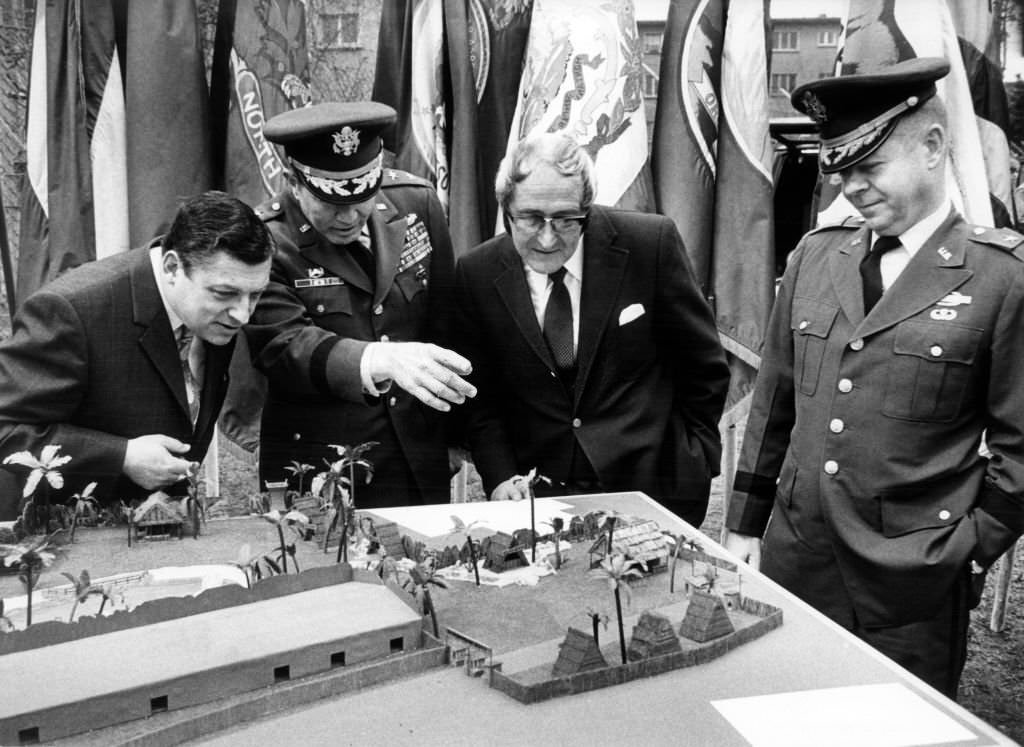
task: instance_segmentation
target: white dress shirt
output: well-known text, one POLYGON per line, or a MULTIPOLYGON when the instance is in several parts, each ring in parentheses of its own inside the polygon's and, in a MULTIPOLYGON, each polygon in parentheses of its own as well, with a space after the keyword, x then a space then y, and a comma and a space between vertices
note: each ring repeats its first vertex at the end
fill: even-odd
MULTIPOLYGON (((909 263, 917 252, 947 218, 952 205, 947 201, 943 201, 936 210, 912 226, 898 237, 902 246, 887 252, 881 257, 880 266, 883 288, 883 292, 889 289, 909 263)), ((879 235, 872 233, 871 247, 879 235)))
MULTIPOLYGON (((583 253, 582 237, 577 248, 564 265, 566 272, 563 281, 569 293, 572 308, 574 351, 578 348, 582 281, 583 253)), ((552 283, 548 274, 538 272, 524 264, 525 273, 536 318, 542 330, 545 309, 551 290, 552 283)))

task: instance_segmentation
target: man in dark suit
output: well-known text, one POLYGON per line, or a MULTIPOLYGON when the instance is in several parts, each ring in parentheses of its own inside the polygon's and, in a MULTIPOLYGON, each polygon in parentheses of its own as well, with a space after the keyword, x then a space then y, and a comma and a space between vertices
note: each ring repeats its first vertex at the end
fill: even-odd
POLYGON ((401 171, 383 168, 381 131, 396 119, 394 109, 374 102, 324 103, 279 114, 265 125, 267 139, 284 145, 290 168, 288 189, 258 209, 279 244, 269 285, 246 332, 257 368, 267 376, 269 390, 261 421, 260 480, 297 480, 284 469, 294 460, 324 469, 324 459, 338 459, 332 444, 352 446, 369 441, 377 443, 364 457, 375 466, 372 483, 363 485, 363 474, 358 475, 357 506, 370 507, 446 502, 450 500, 449 458, 442 414, 474 393, 461 376, 469 371, 469 362, 444 346, 449 325, 454 259, 444 211, 430 183, 401 171))
POLYGON ((468 409, 468 435, 473 457, 491 499, 515 499, 527 495, 522 475, 534 467, 553 482, 550 493, 642 490, 697 527, 706 513, 711 478, 718 472, 720 457, 719 421, 730 377, 710 308, 699 291, 674 224, 665 217, 611 209, 592 204, 595 191, 590 158, 571 137, 559 132, 531 137, 519 142, 502 162, 495 187, 508 232, 488 241, 460 260, 456 273, 457 349, 472 362, 478 394, 468 409))
POLYGON ((729 549, 947 695, 954 697, 966 654, 967 611, 978 601, 986 570, 1024 531, 1024 391, 1018 370, 1024 355, 1024 237, 1011 231, 967 225, 954 208, 946 189, 947 136, 945 111, 934 84, 950 69, 944 60, 924 58, 897 64, 884 72, 815 81, 795 90, 792 103, 820 123, 820 169, 842 179, 843 193, 863 217, 809 232, 791 257, 775 305, 754 395, 727 519, 729 549), (985 442, 991 456, 979 453, 985 442))
MULTIPOLYGON (((227 368, 235 339, 268 281, 273 242, 265 226, 247 205, 221 192, 208 192, 182 204, 167 234, 146 247, 74 268, 27 298, 14 319, 12 336, 0 344, 0 457, 25 450, 38 457, 44 445, 56 444, 71 460, 61 468, 69 494, 97 480, 96 496, 103 502, 133 501, 156 489, 182 490, 188 470, 205 456, 227 385, 227 368)), ((17 513, 19 492, 5 493, 2 517, 12 519, 17 513)))

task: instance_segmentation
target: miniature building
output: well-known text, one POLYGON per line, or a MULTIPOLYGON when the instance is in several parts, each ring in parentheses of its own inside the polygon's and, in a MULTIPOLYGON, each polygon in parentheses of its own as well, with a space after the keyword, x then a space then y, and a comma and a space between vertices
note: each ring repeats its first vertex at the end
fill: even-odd
POLYGON ((374 532, 378 542, 385 552, 386 556, 395 559, 405 558, 406 554, 401 535, 395 522, 387 522, 374 525, 374 532))
MULTIPOLYGON (((660 531, 655 521, 645 520, 637 520, 630 523, 614 526, 611 553, 624 555, 629 559, 642 562, 648 572, 666 569, 671 552, 670 540, 660 531)), ((608 532, 602 532, 589 550, 591 557, 591 567, 596 567, 607 553, 608 532)))
POLYGON ((573 515, 570 520, 567 534, 570 541, 577 541, 582 540, 585 536, 585 524, 583 518, 578 515, 573 515))
POLYGON ((150 495, 145 501, 132 511, 132 520, 136 537, 143 537, 147 539, 161 539, 174 536, 181 538, 185 517, 177 503, 173 503, 166 493, 158 491, 150 495))
POLYGON ((486 539, 485 562, 484 567, 497 573, 507 570, 528 565, 523 547, 515 544, 512 536, 503 532, 498 532, 486 539))
POLYGON ((664 616, 648 611, 644 611, 634 629, 627 653, 628 661, 636 661, 652 657, 681 651, 681 645, 670 621, 664 616))
POLYGON ((559 655, 552 669, 552 675, 558 677, 570 676, 578 673, 595 669, 604 668, 608 666, 593 636, 586 634, 570 625, 564 640, 560 645, 559 655))
POLYGON ((690 599, 686 614, 682 622, 679 633, 683 637, 702 643, 726 635, 735 631, 721 598, 715 594, 694 590, 690 599))

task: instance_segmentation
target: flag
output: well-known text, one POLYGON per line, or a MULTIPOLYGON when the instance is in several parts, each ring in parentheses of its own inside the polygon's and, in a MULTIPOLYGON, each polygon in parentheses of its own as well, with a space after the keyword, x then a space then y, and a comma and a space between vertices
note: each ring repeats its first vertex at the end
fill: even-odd
POLYGON ((720 336, 733 372, 727 404, 727 422, 741 416, 752 389, 773 296, 774 265, 771 172, 772 150, 768 132, 766 18, 764 0, 673 0, 668 13, 659 78, 659 98, 652 145, 652 164, 658 211, 674 220, 703 289, 712 301, 720 336))
POLYGON ((40 3, 36 12, 31 58, 26 143, 26 180, 22 203, 17 292, 21 299, 66 270, 96 258, 97 241, 102 242, 104 254, 122 251, 128 246, 124 144, 124 109, 119 59, 116 53, 113 9, 106 3, 89 4, 83 9, 79 3, 40 3))
MULTIPOLYGON (((948 117, 947 138, 953 147, 947 163, 947 187, 954 204, 969 222, 992 226, 994 222, 983 148, 975 112, 972 93, 951 12, 946 0, 850 0, 841 64, 841 74, 866 74, 915 57, 943 57, 950 63, 950 74, 937 82, 938 94, 945 103, 948 117)), ((817 221, 822 224, 837 222, 856 212, 840 193, 838 176, 834 175, 822 185, 817 221)))
POLYGON ((270 118, 284 111, 312 103, 306 34, 306 6, 299 0, 286 0, 270 3, 256 3, 234 0, 221 0, 218 7, 218 35, 212 74, 211 115, 215 117, 214 162, 223 165, 213 180, 217 185, 247 203, 255 205, 271 197, 284 187, 284 162, 280 150, 263 137, 263 125, 270 118))
POLYGON ((536 0, 533 6, 525 62, 519 88, 518 101, 509 136, 509 145, 535 132, 564 130, 575 138, 594 160, 598 191, 595 199, 598 203, 643 210, 654 207, 647 158, 647 129, 642 91, 642 51, 631 0, 612 0, 598 4, 583 0, 536 0))
POLYGON ((519 77, 530 24, 529 5, 486 2, 482 0, 420 0, 412 2, 386 4, 382 13, 374 99, 392 105, 399 113, 397 125, 385 137, 386 147, 396 154, 395 165, 433 181, 448 212, 451 235, 457 256, 493 234, 497 215, 493 182, 507 142, 518 95, 519 77))
MULTIPOLYGON (((128 190, 131 246, 138 246, 164 231, 182 201, 211 187, 211 145, 207 86, 195 0, 148 0, 127 3, 126 84, 128 190)), ((103 3, 82 4, 91 11, 103 3)))
MULTIPOLYGON (((268 142, 263 135, 263 123, 278 113, 312 103, 309 75, 305 6, 300 0, 282 0, 270 3, 255 3, 244 0, 221 0, 218 9, 218 22, 211 87, 211 112, 214 123, 214 177, 216 185, 255 207, 284 188, 285 163, 277 146, 268 142)), ((230 381, 218 424, 226 439, 243 451, 235 456, 249 459, 259 446, 259 424, 267 390, 266 378, 253 368, 245 335, 239 335, 230 366, 230 381)))

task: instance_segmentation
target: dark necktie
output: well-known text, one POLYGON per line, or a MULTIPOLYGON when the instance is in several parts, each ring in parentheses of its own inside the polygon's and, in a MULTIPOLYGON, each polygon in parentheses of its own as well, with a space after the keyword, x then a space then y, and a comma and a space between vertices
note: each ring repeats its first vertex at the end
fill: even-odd
POLYGON ((564 283, 566 268, 562 267, 549 275, 552 283, 543 318, 543 334, 559 370, 563 372, 569 371, 573 368, 575 360, 574 348, 572 307, 568 290, 564 283))
POLYGON ((375 282, 375 274, 374 257, 372 251, 360 241, 355 241, 345 245, 345 248, 365 273, 372 287, 375 282))
POLYGON ((183 325, 179 327, 178 350, 185 382, 186 393, 190 414, 191 421, 194 427, 197 420, 200 404, 200 386, 196 370, 197 352, 193 350, 194 334, 183 325))
POLYGON ((884 254, 901 246, 899 238, 895 236, 881 236, 874 243, 871 250, 861 263, 860 270, 863 282, 863 289, 864 311, 866 316, 881 297, 883 292, 883 286, 880 267, 881 259, 884 254))

